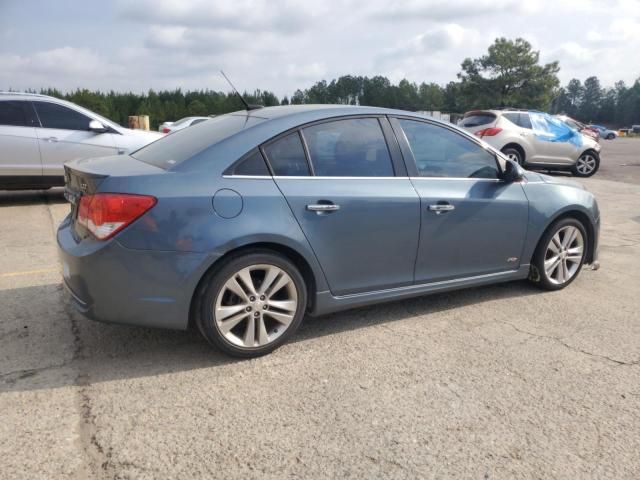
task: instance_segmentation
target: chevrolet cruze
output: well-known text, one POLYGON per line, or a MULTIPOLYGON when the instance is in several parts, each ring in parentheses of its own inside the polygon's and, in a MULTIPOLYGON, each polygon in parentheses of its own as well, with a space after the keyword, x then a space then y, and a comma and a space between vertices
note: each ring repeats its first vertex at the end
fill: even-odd
POLYGON ((179 131, 126 156, 79 160, 65 165, 66 193, 72 211, 59 227, 57 235, 65 285, 73 304, 88 317, 107 322, 182 329, 194 324, 210 342, 231 355, 250 357, 268 353, 290 338, 306 314, 313 315, 440 291, 527 278, 544 289, 563 289, 575 279, 584 264, 596 261, 600 217, 595 197, 576 183, 526 171, 477 138, 454 126, 407 112, 367 107, 328 106, 288 106, 230 113, 179 131))

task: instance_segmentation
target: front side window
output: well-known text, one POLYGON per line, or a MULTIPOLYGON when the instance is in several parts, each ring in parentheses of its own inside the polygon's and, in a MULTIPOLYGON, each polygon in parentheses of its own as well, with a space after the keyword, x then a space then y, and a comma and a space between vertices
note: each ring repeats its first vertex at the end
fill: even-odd
POLYGON ((29 106, 27 102, 21 101, 0 101, 0 125, 11 126, 32 126, 30 121, 24 108, 29 106))
POLYGON ((400 119, 399 122, 404 132, 414 156, 420 176, 427 177, 472 178, 484 178, 495 179, 499 177, 499 172, 495 156, 491 153, 462 135, 443 127, 419 121, 400 119))
POLYGON ((384 177, 395 176, 388 148, 378 118, 357 118, 340 120, 323 123, 305 128, 303 132, 308 147, 310 159, 316 176, 376 177, 384 177))
POLYGON ((264 151, 270 164, 274 175, 279 176, 308 176, 310 173, 303 146, 300 138, 300 134, 296 131, 284 137, 280 138, 264 147, 264 151))
POLYGON ((47 102, 41 102, 35 101, 33 103, 43 128, 87 131, 91 119, 88 117, 67 107, 53 103, 47 102))

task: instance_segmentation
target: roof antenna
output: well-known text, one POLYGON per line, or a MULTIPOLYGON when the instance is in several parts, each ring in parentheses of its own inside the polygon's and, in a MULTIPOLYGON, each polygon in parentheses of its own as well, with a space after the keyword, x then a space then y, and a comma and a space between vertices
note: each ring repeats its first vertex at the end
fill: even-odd
POLYGON ((253 105, 248 103, 241 94, 240 94, 232 83, 222 70, 220 70, 220 72, 225 79, 229 84, 234 92, 239 98, 245 107, 245 110, 249 111, 263 108, 263 106, 261 105, 253 105))

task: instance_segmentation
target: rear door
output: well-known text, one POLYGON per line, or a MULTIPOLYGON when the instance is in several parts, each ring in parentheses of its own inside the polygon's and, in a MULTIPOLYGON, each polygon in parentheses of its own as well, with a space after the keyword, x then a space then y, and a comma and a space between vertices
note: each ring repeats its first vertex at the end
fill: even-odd
POLYGON ((415 269, 415 283, 427 283, 457 279, 515 270, 519 267, 528 222, 528 201, 520 183, 508 183, 499 179, 499 171, 494 154, 460 133, 441 125, 412 119, 394 119, 392 122, 397 133, 406 159, 416 168, 411 178, 421 198, 421 231, 415 269))
MULTIPOLYGON (((0 174, 4 177, 12 177, 17 183, 28 183, 34 180, 39 181, 42 175, 42 167, 35 125, 36 121, 30 102, 23 100, 0 100, 0 174), (26 179, 22 177, 30 177, 26 179)), ((9 181, 5 179, 3 183, 9 181)))
POLYGON ((63 166, 65 162, 79 158, 85 158, 112 155, 118 153, 112 133, 95 133, 88 129, 89 123, 92 119, 82 113, 60 104, 44 101, 32 101, 40 121, 41 127, 36 129, 42 158, 42 172, 44 176, 58 176, 62 177, 64 173, 63 166))
POLYGON ((416 249, 418 244, 420 207, 419 197, 406 174, 395 139, 385 118, 359 117, 328 121, 312 125, 279 138, 263 147, 278 186, 282 191, 316 255, 324 271, 332 293, 338 295, 377 290, 412 284, 416 249), (389 149, 386 138, 395 142, 389 149))

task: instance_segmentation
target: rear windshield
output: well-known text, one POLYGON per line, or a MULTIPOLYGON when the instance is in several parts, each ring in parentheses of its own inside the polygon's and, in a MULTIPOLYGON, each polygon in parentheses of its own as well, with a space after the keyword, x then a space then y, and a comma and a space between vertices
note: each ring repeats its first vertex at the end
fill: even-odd
POLYGON ((480 126, 488 124, 494 122, 496 118, 494 114, 486 112, 476 112, 465 115, 460 125, 467 128, 480 126))
POLYGON ((263 118, 253 116, 236 114, 229 114, 216 117, 183 130, 179 130, 148 145, 132 153, 131 156, 143 162, 165 169, 170 169, 217 143, 236 134, 244 129, 249 128, 264 120, 263 118))

